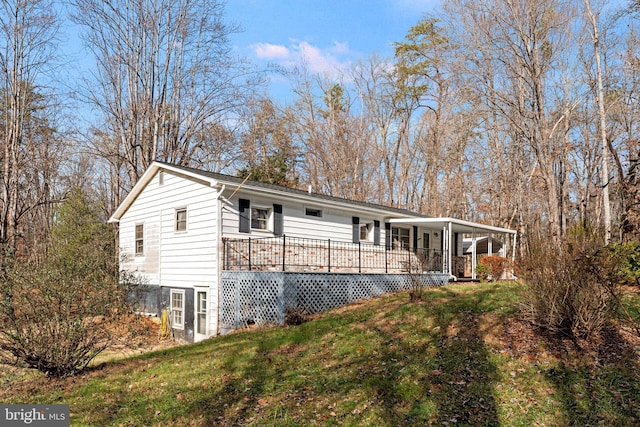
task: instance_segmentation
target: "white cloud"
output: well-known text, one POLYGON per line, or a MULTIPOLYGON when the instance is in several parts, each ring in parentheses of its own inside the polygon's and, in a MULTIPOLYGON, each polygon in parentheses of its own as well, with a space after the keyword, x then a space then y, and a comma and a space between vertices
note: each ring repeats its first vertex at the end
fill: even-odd
POLYGON ((333 55, 328 51, 323 50, 306 42, 302 42, 298 44, 297 49, 302 59, 309 67, 310 71, 325 74, 332 75, 346 68, 350 63, 348 60, 342 61, 333 55))
POLYGON ((342 42, 334 41, 334 45, 331 49, 331 51, 337 54, 346 54, 350 52, 349 47, 347 42, 342 42))
POLYGON ((267 43, 258 43, 251 46, 257 58, 277 61, 281 65, 288 68, 304 64, 311 72, 335 77, 352 64, 349 57, 352 53, 350 50, 347 42, 334 42, 333 45, 327 48, 322 48, 305 41, 292 40, 291 46, 278 45, 267 43))
POLYGON ((276 45, 268 43, 259 43, 251 46, 251 47, 255 52, 257 57, 263 59, 269 59, 288 58, 290 55, 289 49, 287 47, 280 45, 276 45))

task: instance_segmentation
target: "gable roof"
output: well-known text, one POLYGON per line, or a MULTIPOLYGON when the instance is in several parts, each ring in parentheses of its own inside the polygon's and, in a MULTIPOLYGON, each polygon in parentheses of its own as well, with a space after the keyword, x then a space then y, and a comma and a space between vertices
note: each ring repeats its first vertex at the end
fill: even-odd
POLYGON ((154 161, 144 173, 112 215, 108 222, 118 222, 131 205, 159 170, 164 170, 188 177, 201 182, 205 185, 218 188, 224 186, 232 187, 279 196, 286 196, 326 205, 327 203, 344 208, 362 209, 399 217, 428 218, 428 216, 404 209, 390 207, 373 203, 358 201, 272 184, 249 180, 237 177, 193 168, 154 161))

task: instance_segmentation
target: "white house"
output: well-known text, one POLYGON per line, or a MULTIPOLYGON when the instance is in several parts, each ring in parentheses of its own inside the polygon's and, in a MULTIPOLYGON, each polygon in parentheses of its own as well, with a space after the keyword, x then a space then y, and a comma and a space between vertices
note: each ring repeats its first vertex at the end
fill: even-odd
POLYGON ((448 218, 431 218, 410 211, 323 195, 155 161, 143 175, 109 220, 119 224, 119 237, 121 268, 137 272, 145 278, 150 290, 143 299, 144 311, 158 313, 164 308, 169 308, 175 337, 187 341, 197 341, 220 333, 221 276, 224 269, 272 270, 294 269, 332 274, 340 272, 388 274, 402 270, 395 262, 400 255, 421 250, 428 251, 438 263, 434 269, 454 277, 463 271, 456 271, 456 258, 463 255, 463 237, 475 238, 483 234, 513 236, 515 245, 515 233, 511 230, 448 218), (249 243, 244 249, 239 249, 238 242, 249 243))

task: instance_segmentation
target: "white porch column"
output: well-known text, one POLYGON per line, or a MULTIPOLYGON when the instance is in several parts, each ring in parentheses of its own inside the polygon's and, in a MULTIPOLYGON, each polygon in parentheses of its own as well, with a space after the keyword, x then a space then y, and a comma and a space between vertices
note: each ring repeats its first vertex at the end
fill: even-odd
POLYGON ((442 250, 442 272, 445 273, 448 271, 448 257, 446 256, 448 248, 448 233, 446 223, 441 230, 442 250))
POLYGON ((487 242, 487 254, 488 256, 492 256, 493 253, 492 248, 492 243, 493 237, 492 239, 493 234, 492 233, 488 233, 487 242))
POLYGON ((517 233, 514 233, 513 236, 513 244, 511 260, 511 274, 512 278, 515 278, 514 265, 515 262, 516 246, 517 233))
POLYGON ((477 259, 476 241, 477 237, 476 236, 476 230, 477 229, 473 228, 472 233, 472 241, 471 248, 472 246, 471 262, 472 276, 472 280, 476 280, 476 264, 477 262, 476 257, 477 259))
POLYGON ((453 238, 452 231, 452 223, 450 220, 448 223, 448 240, 447 238, 448 244, 448 271, 447 271, 449 275, 452 275, 452 259, 453 261, 452 247, 456 247, 455 246, 451 244, 452 238, 453 238))

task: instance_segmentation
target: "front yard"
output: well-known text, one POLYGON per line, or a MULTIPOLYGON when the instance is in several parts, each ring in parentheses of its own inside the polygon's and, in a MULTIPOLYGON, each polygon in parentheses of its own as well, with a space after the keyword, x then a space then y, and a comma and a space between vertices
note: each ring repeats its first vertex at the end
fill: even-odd
MULTIPOLYGON (((630 325, 614 325, 607 333, 590 343, 574 343, 542 335, 518 319, 518 304, 523 286, 513 281, 478 285, 456 284, 428 290, 420 303, 410 303, 406 292, 385 296, 325 313, 302 325, 244 331, 190 345, 174 347, 100 364, 84 375, 55 381, 35 375, 25 379, 4 377, 0 400, 6 403, 70 403, 73 425, 346 425, 523 425, 637 425, 640 421, 640 340, 630 325)), ((624 297, 636 324, 640 324, 640 296, 633 287, 624 297)))

